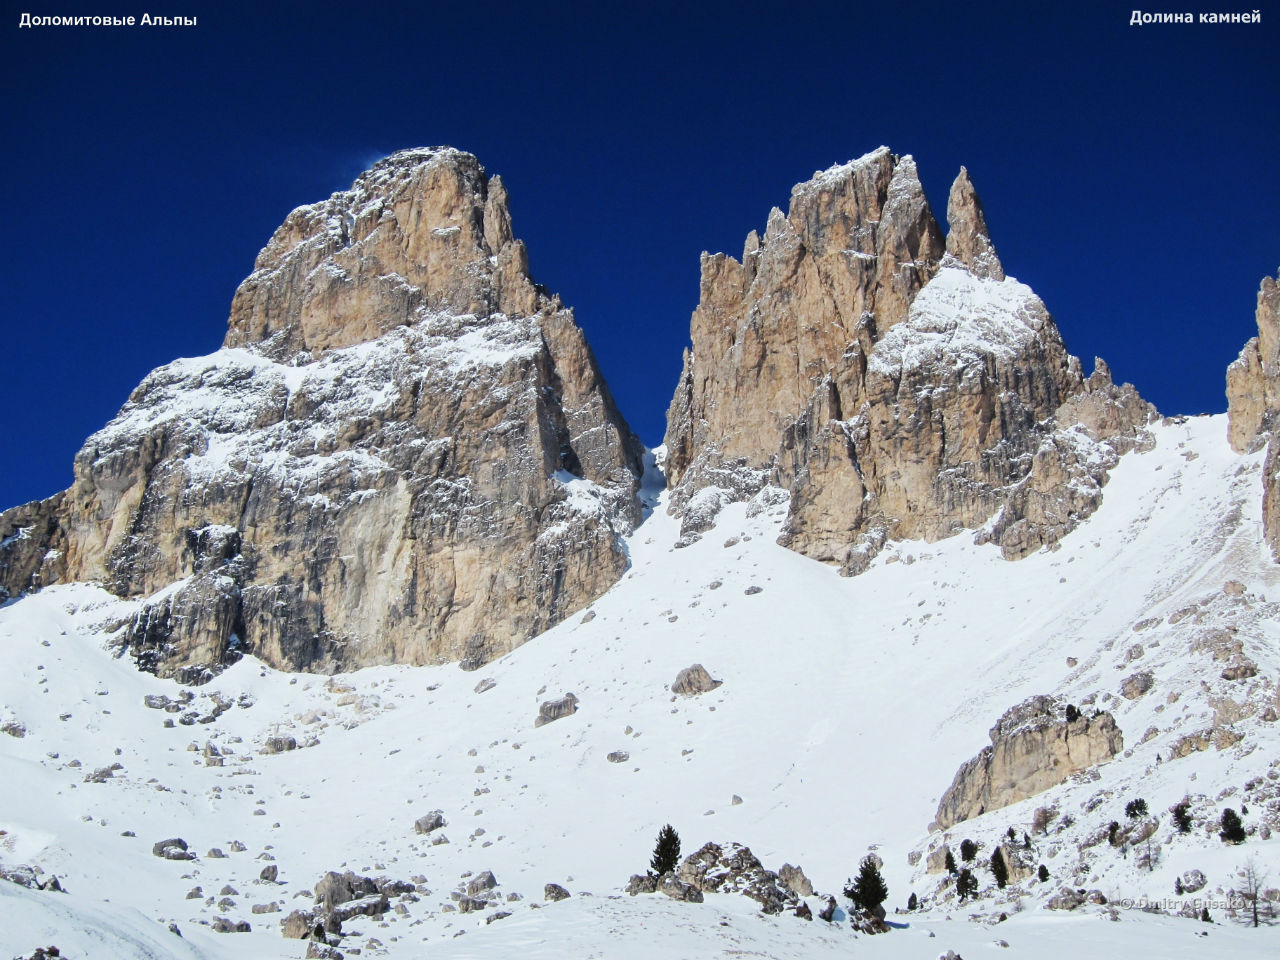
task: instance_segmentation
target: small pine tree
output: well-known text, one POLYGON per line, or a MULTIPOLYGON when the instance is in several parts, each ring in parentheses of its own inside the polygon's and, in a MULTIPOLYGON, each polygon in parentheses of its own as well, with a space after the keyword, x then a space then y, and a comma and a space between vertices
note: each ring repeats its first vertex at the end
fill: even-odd
POLYGON ((964 902, 967 899, 976 897, 978 890, 978 883, 977 879, 968 868, 962 868, 957 876, 956 885, 957 892, 960 902, 964 902))
POLYGON ((1185 891, 1184 887, 1180 878, 1175 878, 1175 893, 1180 896, 1184 895, 1185 891))
POLYGON ((1016 833, 1013 827, 1009 827, 1006 834, 1008 841, 1012 843, 1016 841, 1016 833))
POLYGON ((990 858, 990 867, 998 888, 1003 890, 1006 886, 1008 881, 1008 869, 1000 847, 996 847, 990 858))
POLYGON ((1125 810, 1126 816, 1130 819, 1135 820, 1147 815, 1148 809, 1146 801, 1141 798, 1135 798, 1126 805, 1125 810))
POLYGON ((888 889, 873 856, 869 854, 861 862, 858 877, 844 888, 844 895, 860 908, 869 912, 873 911, 882 904, 888 895, 888 889))
POLYGON ((1031 847, 1031 841, 1030 837, 1028 833, 1024 832, 1023 835, 1023 848, 1028 851, 1031 847))
POLYGON ((918 907, 918 899, 916 894, 912 892, 908 899, 907 906, 907 911, 915 911, 918 907))
POLYGON ((1037 875, 1040 882, 1044 883, 1048 882, 1050 876, 1047 868, 1045 864, 1040 864, 1038 870, 1037 875))
POLYGON ((1242 801, 1241 810, 1241 815, 1248 815, 1248 809, 1247 804, 1242 801))
POLYGON ((960 849, 962 861, 971 862, 976 855, 978 847, 974 841, 966 838, 961 843, 960 849))
POLYGON ((1176 804, 1172 809, 1172 813, 1173 819, 1177 828, 1180 833, 1190 833, 1192 828, 1192 821, 1189 813, 1190 801, 1185 799, 1176 804))
POLYGON ((1068 704, 1066 708, 1066 719, 1068 723, 1073 722, 1080 718, 1080 712, 1074 704, 1068 704))
POLYGON ((670 824, 666 824, 659 832, 650 864, 651 872, 655 875, 660 876, 675 869, 679 862, 681 845, 678 834, 670 824))
POLYGON ((1108 841, 1110 845, 1115 846, 1117 839, 1117 835, 1121 825, 1116 821, 1112 821, 1109 825, 1108 830, 1108 841))
POLYGON ((1220 838, 1226 843, 1234 845, 1242 843, 1246 840, 1245 831, 1239 817, 1232 808, 1226 808, 1222 814, 1220 838))
POLYGON ((956 875, 957 871, 957 867, 955 859, 949 847, 946 852, 944 865, 949 874, 956 875))
POLYGON ((1212 921, 1207 907, 1203 907, 1201 913, 1200 918, 1201 922, 1207 923, 1211 923, 1212 921))

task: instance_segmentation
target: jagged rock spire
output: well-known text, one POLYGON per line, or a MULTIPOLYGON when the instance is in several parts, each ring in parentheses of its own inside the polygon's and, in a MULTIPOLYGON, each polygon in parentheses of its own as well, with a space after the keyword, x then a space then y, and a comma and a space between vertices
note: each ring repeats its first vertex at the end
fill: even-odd
POLYGON ((990 237, 982 205, 966 168, 962 166, 950 190, 947 212, 949 231, 946 241, 946 253, 963 263, 977 278, 1002 280, 1006 277, 990 237))

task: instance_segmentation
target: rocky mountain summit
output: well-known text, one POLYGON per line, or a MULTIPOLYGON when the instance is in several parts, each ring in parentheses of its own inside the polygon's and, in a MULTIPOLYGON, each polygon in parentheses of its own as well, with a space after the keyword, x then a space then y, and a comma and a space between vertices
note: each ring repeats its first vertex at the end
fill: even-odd
POLYGON ((1240 454, 1267 447, 1267 456, 1263 476, 1263 500, 1264 536, 1274 555, 1280 558, 1280 448, 1276 441, 1277 418, 1280 411, 1280 271, 1276 279, 1264 277, 1257 296, 1256 320, 1259 333, 1246 344, 1237 360, 1229 366, 1227 373, 1229 440, 1233 449, 1240 454))
POLYGON ((326 671, 378 663, 486 662, 557 623, 611 587, 628 564, 622 539, 640 518, 641 447, 615 406, 573 313, 531 280, 525 246, 513 234, 505 188, 468 153, 440 148, 403 151, 375 164, 347 190, 291 212, 234 296, 225 344, 210 356, 175 361, 150 373, 110 424, 89 438, 76 458, 72 488, 54 497, 0 514, 0 586, 8 596, 55 582, 100 581, 119 596, 146 598, 118 636, 150 670, 195 680, 247 651, 282 669, 326 671))
POLYGON ((691 321, 691 346, 668 414, 667 465, 672 509, 683 518, 686 543, 708 527, 721 506, 776 486, 790 493, 790 514, 781 542, 806 555, 860 573, 890 538, 937 540, 970 528, 1015 559, 1058 540, 1098 506, 1102 484, 1120 454, 1148 442, 1144 428, 1156 413, 1130 385, 1116 386, 1101 360, 1086 379, 1043 304, 1028 287, 1003 274, 977 193, 963 167, 949 194, 946 240, 926 200, 913 160, 881 148, 847 164, 833 167, 793 189, 789 211, 771 210, 763 236, 750 232, 740 261, 723 254, 703 255, 700 302, 691 321))

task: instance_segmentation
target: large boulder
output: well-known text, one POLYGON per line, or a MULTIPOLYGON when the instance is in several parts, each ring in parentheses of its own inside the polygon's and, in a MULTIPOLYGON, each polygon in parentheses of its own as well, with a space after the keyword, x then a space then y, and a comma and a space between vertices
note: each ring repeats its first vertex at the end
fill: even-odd
POLYGON ((448 824, 444 817, 442 811, 437 809, 432 811, 416 820, 414 825, 415 833, 421 835, 425 835, 448 824))
POLYGON ((538 727, 573 714, 577 711, 579 700, 573 693, 567 693, 561 699, 545 701, 540 705, 539 712, 534 725, 538 727))
POLYGON ((1123 749, 1123 737, 1111 714, 1101 711, 1090 716, 1080 713, 1068 721, 1064 704, 1049 696, 1036 696, 1008 710, 988 733, 992 743, 960 767, 953 781, 940 799, 933 829, 946 829, 954 824, 1025 799, 1066 781, 1073 774, 1111 759, 1123 749))
POLYGON ((714 680, 700 663, 696 663, 681 670, 677 675, 671 686, 672 692, 681 695, 695 695, 711 691, 721 685, 722 681, 714 680))
POLYGON ((196 854, 188 849, 188 845, 184 839, 175 837, 156 842, 153 846, 152 855, 169 860, 196 860, 196 854))

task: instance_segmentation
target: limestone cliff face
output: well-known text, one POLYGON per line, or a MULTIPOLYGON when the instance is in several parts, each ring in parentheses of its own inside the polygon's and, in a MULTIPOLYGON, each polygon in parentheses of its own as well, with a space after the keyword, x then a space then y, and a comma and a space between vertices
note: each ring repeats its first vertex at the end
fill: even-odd
POLYGON ((888 537, 938 539, 972 528, 1017 558, 1059 538, 1098 505, 1102 483, 1118 455, 1140 442, 1153 409, 1130 387, 1115 387, 1104 363, 1086 381, 1045 307, 1030 289, 1005 275, 987 231, 985 215, 967 172, 963 168, 950 193, 945 242, 921 188, 914 162, 882 148, 794 188, 789 212, 771 211, 763 238, 749 234, 741 263, 722 254, 702 257, 701 299, 690 324, 692 343, 668 416, 667 467, 673 511, 682 516, 686 538, 706 529, 723 502, 750 497, 769 483, 791 493, 790 518, 782 541, 799 552, 859 573, 888 537))
POLYGON ((1087 717, 1081 714, 1068 722, 1064 706, 1052 697, 1038 695, 1008 710, 990 731, 991 745, 961 766, 952 783, 939 802, 934 828, 941 829, 1028 798, 1066 781, 1073 774, 1110 759, 1123 750, 1123 737, 1110 713, 1103 712, 1087 717))
POLYGON ((376 663, 460 661, 472 667, 503 653, 593 600, 616 581, 628 563, 621 539, 639 519, 640 446, 617 410, 573 314, 531 281, 524 245, 512 235, 505 189, 468 154, 443 148, 402 152, 376 164, 348 190, 288 215, 235 295, 224 347, 208 357, 176 361, 150 373, 110 424, 88 440, 76 458, 73 487, 52 500, 0 515, 0 583, 10 593, 58 580, 100 580, 122 596, 151 598, 123 634, 136 655, 158 672, 195 676, 245 651, 289 669, 328 670, 376 663))
POLYGON ((1258 292, 1256 316, 1258 336, 1248 341, 1237 360, 1227 368, 1229 443, 1239 453, 1251 452, 1266 445, 1267 453, 1263 477, 1264 535, 1275 557, 1280 560, 1280 450, 1275 429, 1280 409, 1280 272, 1276 279, 1265 277, 1258 292))

